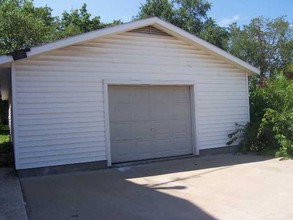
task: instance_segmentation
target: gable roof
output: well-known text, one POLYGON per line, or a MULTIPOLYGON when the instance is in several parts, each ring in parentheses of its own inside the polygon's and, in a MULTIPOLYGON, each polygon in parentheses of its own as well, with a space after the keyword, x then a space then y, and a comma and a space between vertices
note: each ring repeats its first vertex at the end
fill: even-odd
MULTIPOLYGON (((213 55, 230 63, 234 66, 239 68, 251 74, 259 74, 260 70, 253 66, 217 47, 200 38, 193 35, 171 24, 156 17, 152 17, 154 18, 150 18, 136 21, 106 28, 73 36, 40 46, 34 47, 27 53, 27 57, 35 56, 36 55, 53 50, 90 40, 103 37, 121 33, 147 26, 154 26, 154 27, 191 44, 213 55)), ((8 55, 0 56, 0 65, 9 63, 13 62, 12 56, 8 55)))

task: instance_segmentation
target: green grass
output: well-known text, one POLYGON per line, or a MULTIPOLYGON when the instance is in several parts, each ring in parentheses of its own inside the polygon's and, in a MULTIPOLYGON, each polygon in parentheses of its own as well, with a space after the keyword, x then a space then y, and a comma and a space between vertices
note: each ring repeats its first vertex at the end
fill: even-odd
POLYGON ((8 125, 0 125, 0 143, 2 143, 8 141, 9 141, 9 129, 8 125))
POLYGON ((9 135, 2 135, 1 133, 0 138, 0 144, 7 142, 9 142, 9 135))
POLYGON ((0 144, 4 143, 9 141, 9 127, 5 125, 0 125, 0 144))
POLYGON ((5 125, 0 125, 0 167, 5 166, 13 166, 13 146, 9 139, 9 127, 5 125))

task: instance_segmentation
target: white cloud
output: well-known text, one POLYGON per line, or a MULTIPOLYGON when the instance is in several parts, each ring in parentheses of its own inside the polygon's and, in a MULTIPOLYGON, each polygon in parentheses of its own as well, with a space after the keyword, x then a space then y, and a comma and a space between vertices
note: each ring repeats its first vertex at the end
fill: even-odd
POLYGON ((229 18, 223 18, 219 21, 219 25, 223 27, 225 27, 230 26, 228 25, 238 21, 239 19, 240 21, 240 15, 235 15, 229 18))

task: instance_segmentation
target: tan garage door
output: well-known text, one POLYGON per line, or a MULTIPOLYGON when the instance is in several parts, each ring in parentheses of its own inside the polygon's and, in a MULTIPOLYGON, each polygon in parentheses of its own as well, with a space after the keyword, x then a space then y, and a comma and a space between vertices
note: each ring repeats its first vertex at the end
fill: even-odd
POLYGON ((191 122, 190 94, 189 87, 185 86, 109 86, 109 106, 111 146, 112 162, 122 162, 173 156, 190 154, 192 153, 191 122))

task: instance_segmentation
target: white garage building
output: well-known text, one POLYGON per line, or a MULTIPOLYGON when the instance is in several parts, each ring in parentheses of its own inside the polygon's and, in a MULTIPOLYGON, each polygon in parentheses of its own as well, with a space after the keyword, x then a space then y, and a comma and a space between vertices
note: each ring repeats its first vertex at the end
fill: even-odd
POLYGON ((12 123, 16 170, 103 161, 109 166, 113 163, 192 154, 197 155, 207 149, 225 147, 228 140, 227 134, 235 129, 235 122, 245 124, 249 119, 248 75, 260 73, 258 69, 193 35, 157 18, 150 18, 90 32, 34 48, 22 54, 28 58, 15 60, 10 56, 0 56, 0 72, 11 74, 12 123))

